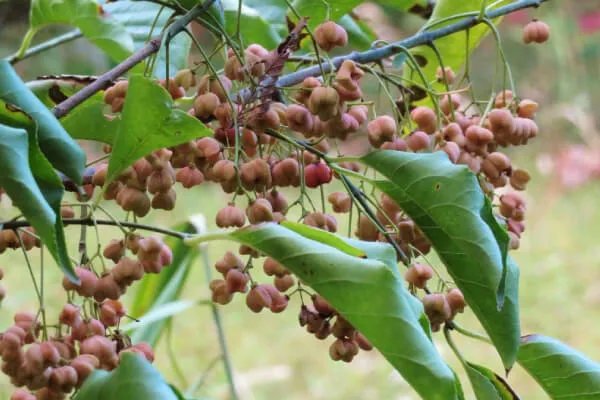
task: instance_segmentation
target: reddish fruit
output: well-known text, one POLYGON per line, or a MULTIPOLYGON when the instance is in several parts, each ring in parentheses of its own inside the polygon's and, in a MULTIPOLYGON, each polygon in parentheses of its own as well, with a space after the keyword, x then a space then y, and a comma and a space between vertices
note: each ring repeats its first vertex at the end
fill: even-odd
POLYGON ((101 302, 106 299, 111 299, 115 300, 119 298, 123 293, 123 289, 120 287, 111 274, 107 274, 99 279, 94 292, 94 299, 99 302, 101 302))
POLYGON ((233 293, 229 292, 227 288, 227 282, 221 279, 217 279, 210 282, 209 287, 212 293, 212 301, 218 304, 225 305, 229 303, 233 298, 233 293))
POLYGON ((59 322, 68 326, 74 326, 76 323, 81 321, 80 311, 79 307, 72 304, 65 304, 59 316, 59 322))
POLYGON ((421 106, 412 110, 410 114, 411 119, 418 125, 419 130, 423 131, 428 134, 432 134, 436 131, 437 127, 437 122, 436 115, 434 110, 428 107, 421 106))
POLYGON ((112 239, 105 247, 103 253, 104 257, 111 260, 116 263, 122 258, 125 252, 125 248, 123 240, 116 239, 112 239))
POLYGON ((65 290, 73 290, 77 292, 80 296, 89 297, 93 296, 96 290, 97 285, 99 280, 97 276, 91 271, 87 269, 80 267, 76 267, 75 270, 76 275, 80 278, 80 284, 78 285, 74 284, 68 277, 63 277, 62 285, 65 290))
POLYGON ((253 287, 250 291, 246 297, 246 304, 250 310, 256 313, 260 312, 264 308, 270 308, 273 302, 270 294, 267 289, 267 285, 258 285, 253 287))
POLYGON ((247 274, 243 272, 238 269, 230 269, 227 273, 225 278, 227 290, 229 293, 233 293, 237 292, 241 293, 245 293, 248 291, 247 284, 249 278, 247 274))
POLYGON ((345 213, 349 212, 352 206, 352 200, 350 196, 346 193, 342 192, 334 192, 328 195, 328 202, 332 205, 333 211, 337 213, 345 213))
POLYGON ((446 294, 446 299, 451 309, 452 315, 456 315, 458 313, 463 313, 465 308, 467 304, 461 291, 456 288, 451 288, 446 294))
POLYGON ((274 220, 272 207, 269 201, 260 197, 259 199, 250 204, 246 210, 246 214, 250 223, 253 224, 259 224, 259 223, 272 221, 274 220))
POLYGON ((318 163, 313 163, 305 167, 305 183, 307 187, 311 188, 315 188, 321 185, 331 182, 332 178, 332 172, 329 166, 322 162, 316 162, 318 163))
POLYGON ((96 369, 100 366, 100 362, 96 356, 89 354, 81 354, 74 359, 71 363, 71 367, 73 367, 77 373, 78 379, 76 387, 80 387, 90 374, 96 369))
POLYGON ((525 44, 528 44, 533 42, 538 43, 544 43, 549 39, 550 35, 550 27, 545 23, 541 21, 537 20, 533 20, 524 27, 522 39, 525 44))
POLYGON ((313 90, 308 100, 308 107, 312 114, 317 115, 321 121, 327 121, 339 114, 339 103, 340 99, 338 93, 335 89, 327 87, 315 87, 313 90))
POLYGON ((405 140, 408 147, 410 149, 414 152, 418 152, 422 150, 428 149, 431 141, 429 135, 423 131, 415 131, 408 136, 405 140))
POLYGON ((434 273, 433 269, 429 265, 421 264, 413 264, 407 271, 404 276, 405 280, 416 287, 421 289, 425 288, 427 281, 433 277, 434 273))
POLYGON ((284 276, 290 274, 290 273, 287 269, 272 258, 268 257, 264 262, 263 267, 264 272, 269 276, 283 277, 284 276))
POLYGON ((441 66, 439 66, 436 71, 436 78, 438 82, 442 83, 446 83, 451 86, 454 82, 456 78, 456 75, 450 66, 446 67, 442 70, 441 66))
POLYGON ((101 336, 92 336, 80 343, 80 354, 90 354, 95 356, 100 361, 100 367, 110 369, 114 368, 118 361, 116 350, 116 343, 105 337, 101 336))
POLYGON ((216 216, 216 225, 221 228, 236 227, 242 227, 246 221, 246 217, 242 209, 233 205, 229 205, 219 210, 216 216))
POLYGON ((289 289, 294 286, 295 282, 295 281, 292 275, 285 275, 281 277, 275 277, 274 280, 274 285, 277 290, 283 293, 287 291, 289 289))
POLYGON ((439 330, 441 324, 448 320, 453 316, 445 295, 440 293, 436 293, 434 294, 426 294, 422 300, 425 313, 429 319, 434 332, 439 330))
POLYGON ((367 132, 369 141, 373 147, 380 147, 382 143, 392 141, 394 136, 396 132, 396 125, 395 121, 391 116, 383 115, 371 121, 367 125, 367 132))
POLYGON ((348 41, 348 35, 344 28, 332 21, 328 21, 316 27, 314 34, 315 40, 319 46, 326 51, 331 51, 334 47, 345 46, 348 41))

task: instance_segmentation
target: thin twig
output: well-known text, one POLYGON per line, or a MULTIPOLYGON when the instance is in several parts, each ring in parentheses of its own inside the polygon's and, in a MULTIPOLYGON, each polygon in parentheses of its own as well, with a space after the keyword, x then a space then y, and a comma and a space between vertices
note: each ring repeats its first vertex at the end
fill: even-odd
POLYGON ((13 65, 25 59, 35 55, 63 44, 74 40, 82 37, 83 36, 82 32, 78 29, 76 29, 56 37, 32 47, 28 49, 20 56, 19 56, 18 52, 13 54, 5 59, 11 64, 13 65))
MULTIPOLYGON (((154 232, 178 238, 183 240, 193 236, 187 233, 149 225, 126 221, 106 220, 100 220, 89 217, 87 218, 79 218, 63 219, 63 223, 65 226, 70 225, 82 225, 89 226, 100 225, 131 228, 154 232)), ((5 229, 10 229, 15 230, 18 228, 27 227, 31 225, 29 221, 25 220, 13 220, 11 221, 0 221, 0 225, 5 229)))
MULTIPOLYGON (((218 337, 219 345, 221 349, 221 353, 225 372, 228 382, 230 392, 231 400, 238 400, 239 398, 236 390, 231 359, 229 353, 224 329, 222 323, 219 309, 215 303, 211 303, 212 313, 218 337)), ((206 247, 202 251, 202 257, 207 281, 212 281, 212 268, 206 247)))

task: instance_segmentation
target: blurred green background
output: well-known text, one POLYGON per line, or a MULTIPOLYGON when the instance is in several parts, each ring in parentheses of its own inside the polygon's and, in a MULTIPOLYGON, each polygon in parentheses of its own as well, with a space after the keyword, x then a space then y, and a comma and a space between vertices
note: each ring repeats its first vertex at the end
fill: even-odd
MULTIPOLYGON (((541 333, 553 336, 586 353, 592 358, 600 361, 600 248, 597 244, 599 235, 600 115, 596 106, 600 100, 600 7, 597 0, 582 0, 575 2, 548 2, 538 10, 529 10, 505 19, 501 26, 503 41, 521 96, 541 103, 537 119, 541 135, 525 147, 510 149, 514 164, 531 170, 534 179, 526 193, 528 199, 527 228, 519 250, 513 253, 521 269, 521 317, 523 334, 541 333), (552 28, 551 41, 541 46, 521 44, 522 26, 533 17, 544 19, 552 28)), ((319 342, 299 327, 297 321, 298 304, 295 300, 286 312, 276 315, 264 312, 258 315, 248 312, 240 295, 229 306, 221 308, 239 393, 242 399, 380 399, 405 400, 417 398, 405 382, 377 352, 362 353, 350 364, 335 363, 328 358, 329 341, 319 342)), ((163 336, 155 363, 168 380, 184 389, 200 378, 203 382, 197 393, 208 398, 227 399, 226 379, 221 365, 213 362, 220 353, 209 307, 199 305, 174 318, 174 332, 170 346, 184 379, 177 375, 169 358, 169 342, 163 336)), ((81 39, 17 64, 17 70, 26 80, 49 74, 100 74, 112 65, 99 51, 81 39)), ((0 312, 0 330, 10 325, 15 311, 37 309, 37 302, 20 253, 8 251, 0 258, 8 293, 0 312)), ((180 192, 176 213, 153 211, 146 221, 167 227, 197 212, 207 215, 209 229, 214 229, 213 215, 228 199, 212 185, 204 185, 191 191, 180 192)), ((0 1, 0 57, 16 51, 27 26, 27 1, 0 1)), ((378 33, 390 39, 408 35, 422 22, 414 17, 396 17, 367 3, 358 12, 373 20, 378 33)), ((474 86, 477 93, 487 98, 495 69, 496 45, 489 37, 474 54, 472 66, 474 86)), ((493 367, 497 373, 502 374, 501 362, 492 349, 483 344, 454 335, 466 359, 493 367)), ((57 269, 50 265, 47 269, 46 300, 50 315, 55 315, 65 299, 57 269)), ((516 366, 507 380, 524 399, 544 399, 548 398, 521 369, 516 366)), ((206 299, 209 295, 202 265, 199 261, 193 268, 183 296, 187 299, 206 299)), ((226 243, 211 243, 208 250, 212 263, 233 246, 226 243)), ((462 376, 464 386, 469 387, 464 375, 443 340, 438 340, 440 350, 462 376)), ((0 220, 10 219, 16 213, 4 199, 0 205, 0 220)), ((468 312, 459 317, 463 325, 479 330, 475 319, 468 312)), ((3 376, 0 380, 0 399, 9 397, 12 390, 3 376)), ((44 30, 36 40, 48 38, 66 29, 58 27, 44 30)), ((118 231, 108 228, 101 230, 107 242, 118 231)), ((68 233, 77 236, 77 228, 68 228, 68 233)))

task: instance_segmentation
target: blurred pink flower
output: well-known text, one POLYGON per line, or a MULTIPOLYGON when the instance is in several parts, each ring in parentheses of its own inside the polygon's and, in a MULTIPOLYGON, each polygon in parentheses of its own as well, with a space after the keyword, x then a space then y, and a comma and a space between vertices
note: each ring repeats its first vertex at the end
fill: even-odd
POLYGON ((599 30, 600 30, 600 11, 595 11, 597 12, 592 12, 581 15, 578 18, 578 25, 581 31, 586 34, 591 34, 599 30))

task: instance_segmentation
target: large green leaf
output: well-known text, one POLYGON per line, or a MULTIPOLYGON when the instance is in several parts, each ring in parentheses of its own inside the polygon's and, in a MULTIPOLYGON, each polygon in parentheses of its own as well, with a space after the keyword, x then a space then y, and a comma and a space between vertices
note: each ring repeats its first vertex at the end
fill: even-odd
POLYGON ((529 335, 522 338, 518 358, 519 363, 542 387, 552 399, 570 400, 596 399, 600 398, 600 364, 590 359, 580 352, 553 338, 541 335, 529 335))
POLYGON ((376 185, 398 203, 404 212, 412 218, 430 241, 470 306, 491 338, 499 353, 507 370, 514 364, 518 350, 520 333, 518 307, 518 270, 515 264, 507 260, 508 235, 499 225, 494 216, 489 202, 482 193, 476 178, 466 166, 453 164, 443 152, 425 154, 391 151, 377 151, 363 156, 363 161, 388 179, 376 181, 376 185), (498 292, 502 293, 503 307, 499 310, 498 292))
POLYGON ((101 94, 97 94, 81 104, 60 120, 61 124, 65 129, 73 138, 78 139, 92 140, 112 145, 119 129, 121 119, 118 117, 108 118, 105 114, 106 105, 101 94))
MULTIPOLYGON (((294 0, 293 4, 299 15, 310 17, 308 25, 313 28, 329 19, 336 22, 346 14, 350 13, 354 8, 363 2, 362 0, 294 0)), ((400 10, 407 10, 416 4, 424 5, 428 2, 425 0, 383 0, 378 2, 391 5, 400 10)))
MULTIPOLYGON (((162 6, 146 1, 119 1, 108 3, 103 6, 104 10, 109 13, 113 19, 124 27, 133 40, 134 49, 137 50, 145 45, 150 38, 159 36, 164 29, 172 13, 169 9, 165 9, 160 12, 162 6)), ((169 49, 169 73, 172 77, 179 70, 188 67, 188 57, 192 40, 185 33, 181 33, 171 41, 169 49)), ((165 79, 167 62, 165 45, 164 44, 158 53, 153 72, 156 77, 165 79)))
POLYGON ((123 60, 133 52, 134 46, 132 38, 122 26, 107 16, 100 5, 92 0, 31 0, 30 23, 32 29, 36 31, 50 24, 64 24, 74 26, 80 29, 83 35, 117 61, 123 60))
POLYGON ((0 185, 34 228, 64 273, 76 282, 77 279, 67 253, 62 221, 60 215, 60 202, 62 198, 63 190, 62 182, 38 146, 35 133, 32 129, 28 133, 22 129, 16 129, 0 124, 0 167, 3 171, 0 175, 0 185))
POLYGON ((349 241, 350 246, 362 249, 368 258, 355 257, 318 241, 313 240, 273 222, 241 229, 234 232, 207 236, 207 238, 222 238, 231 239, 257 249, 281 263, 320 294, 372 342, 375 346, 415 389, 425 399, 451 400, 460 398, 459 389, 453 373, 440 356, 428 335, 421 325, 419 319, 423 312, 421 303, 408 292, 398 270, 394 250, 386 244, 349 241))
POLYGON ((129 400, 133 399, 156 400, 178 400, 178 396, 164 380, 158 371, 142 355, 130 353, 121 354, 121 360, 118 367, 114 371, 95 370, 87 379, 75 397, 76 400, 129 400))
MULTIPOLYGON (((85 154, 62 127, 58 121, 37 97, 29 90, 6 60, 1 60, 0 65, 0 100, 17 107, 36 123, 26 122, 22 118, 23 125, 17 124, 17 126, 29 129, 37 129, 39 146, 53 166, 64 173, 76 183, 81 183, 82 175, 85 165, 85 154)), ((19 114, 21 111, 14 110, 19 114)), ((13 119, 13 123, 18 122, 13 119)))
POLYGON ((133 76, 130 81, 118 131, 114 140, 112 153, 108 168, 107 182, 113 179, 124 169, 131 165, 138 159, 160 148, 175 146, 197 138, 211 135, 213 132, 201 122, 184 111, 173 108, 172 99, 166 90, 151 79, 140 76, 133 76))
POLYGON ((504 379, 485 367, 472 363, 468 363, 465 367, 475 393, 477 400, 518 400, 519 398, 514 392, 504 379))
MULTIPOLYGON (((445 67, 451 67, 455 72, 459 71, 466 61, 469 54, 478 46, 481 41, 490 30, 486 25, 481 24, 469 30, 469 39, 467 47, 467 35, 466 31, 457 32, 434 41, 439 51, 445 67)), ((485 0, 437 0, 433 12, 427 24, 428 25, 440 20, 459 14, 469 12, 480 11, 482 3, 491 3, 485 0)), ((428 82, 433 82, 432 89, 440 91, 446 91, 445 84, 435 82, 436 76, 436 71, 439 65, 438 59, 434 51, 429 46, 419 46, 411 50, 414 55, 418 55, 423 57, 426 63, 422 69, 428 82)), ((422 83, 418 74, 410 69, 406 69, 405 74, 417 82, 422 83)), ((451 20, 435 26, 435 29, 442 27, 456 21, 457 20, 451 20)), ((507 4, 511 0, 505 0, 495 5, 498 7, 507 4)), ((496 24, 501 19, 496 19, 496 24)), ((430 101, 428 98, 423 101, 430 101)), ((401 55, 397 57, 405 58, 401 55)))
POLYGON ((265 7, 259 7, 259 2, 253 2, 253 5, 248 5, 246 1, 242 5, 241 14, 238 14, 238 0, 222 0, 225 18, 225 27, 228 34, 233 36, 237 31, 238 19, 240 23, 240 33, 246 45, 254 43, 258 43, 269 49, 275 48, 283 38, 281 30, 285 21, 284 19, 277 19, 275 23, 270 22, 267 18, 273 18, 278 14, 272 11, 275 3, 271 1, 266 2, 271 10, 270 12, 263 12, 265 7))

